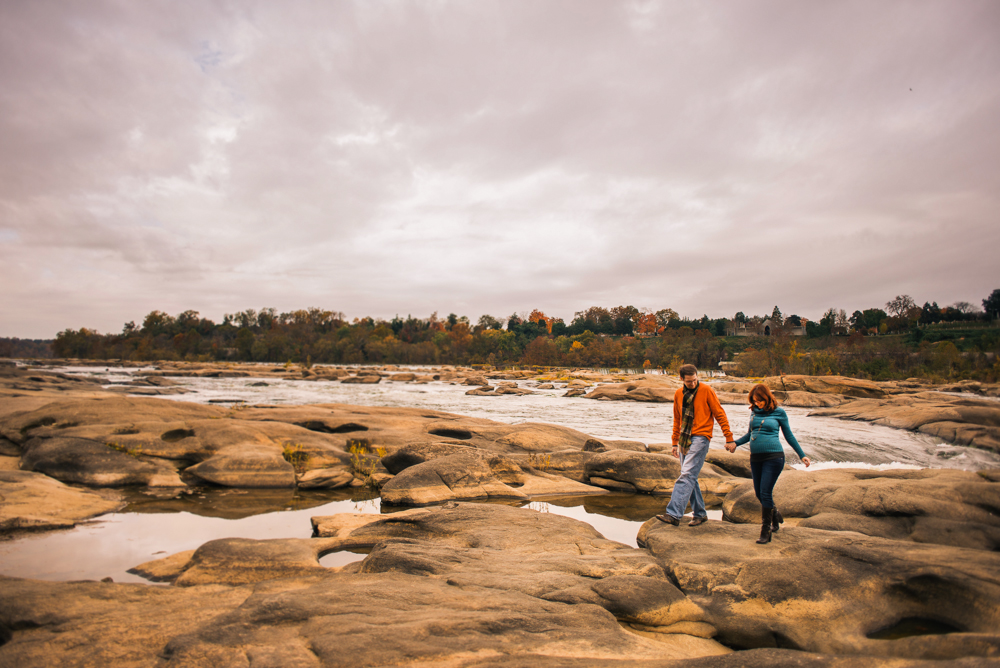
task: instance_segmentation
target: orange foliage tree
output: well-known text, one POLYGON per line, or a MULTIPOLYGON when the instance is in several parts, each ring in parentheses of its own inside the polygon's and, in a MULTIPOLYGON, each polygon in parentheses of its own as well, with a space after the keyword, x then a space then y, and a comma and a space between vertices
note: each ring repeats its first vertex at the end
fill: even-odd
POLYGON ((545 324, 548 333, 551 333, 554 318, 549 317, 537 309, 533 309, 528 317, 528 321, 533 322, 541 322, 545 324))

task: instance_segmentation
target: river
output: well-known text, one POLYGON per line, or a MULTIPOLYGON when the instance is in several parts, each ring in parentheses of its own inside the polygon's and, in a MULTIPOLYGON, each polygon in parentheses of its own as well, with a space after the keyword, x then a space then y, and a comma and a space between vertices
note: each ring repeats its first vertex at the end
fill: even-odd
MULTIPOLYGON (((141 563, 197 547, 210 540, 224 537, 265 538, 308 538, 311 533, 310 517, 346 512, 383 513, 379 500, 363 490, 338 491, 247 490, 200 488, 173 498, 161 498, 158 491, 127 490, 125 508, 70 529, 27 536, 0 543, 0 574, 60 581, 112 577, 117 582, 147 582, 126 570, 141 563)), ((534 421, 564 425, 600 438, 637 440, 647 443, 670 442, 672 405, 602 401, 563 397, 565 390, 537 390, 531 381, 517 384, 535 391, 535 395, 483 397, 464 394, 470 387, 443 382, 415 384, 384 381, 373 386, 321 381, 288 381, 267 377, 263 367, 261 378, 177 378, 173 380, 192 393, 164 396, 165 400, 289 405, 319 403, 341 403, 371 406, 420 407, 511 423, 534 421)), ((787 408, 792 427, 802 447, 816 462, 810 470, 835 467, 896 468, 958 468, 972 470, 1000 467, 1000 455, 946 443, 926 435, 862 423, 808 416, 808 409, 787 408)), ((664 499, 641 495, 611 495, 585 498, 533 500, 528 507, 543 512, 554 512, 588 522, 609 539, 632 545, 641 523, 664 508, 664 499)), ((109 385, 128 382, 136 369, 68 367, 54 370, 98 378, 109 385)), ((748 429, 749 413, 743 406, 724 406, 735 434, 740 435, 748 429)), ((320 560, 325 566, 338 566, 364 557, 360 554, 333 553, 320 560)), ((717 428, 712 447, 722 447, 723 439, 717 428)), ((790 448, 787 460, 802 468, 790 448)), ((720 508, 708 511, 713 519, 721 519, 720 508)))

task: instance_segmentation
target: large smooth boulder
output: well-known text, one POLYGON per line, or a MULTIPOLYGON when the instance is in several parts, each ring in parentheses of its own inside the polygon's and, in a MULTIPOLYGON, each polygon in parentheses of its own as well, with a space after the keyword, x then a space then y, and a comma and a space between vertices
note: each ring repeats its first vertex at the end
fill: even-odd
MULTIPOLYGON (((989 550, 1000 550, 1000 484, 971 472, 948 469, 896 470, 878 471, 859 469, 828 469, 817 471, 786 470, 779 478, 774 491, 775 502, 785 517, 797 521, 798 526, 835 531, 854 531, 873 536, 989 550)), ((734 522, 759 523, 760 506, 753 492, 752 482, 746 481, 735 487, 722 504, 727 518, 734 522)))
POLYGON ((207 542, 196 549, 173 581, 176 586, 189 586, 209 584, 239 585, 276 579, 328 574, 332 571, 319 564, 319 558, 331 541, 305 539, 287 539, 256 540, 241 538, 225 538, 207 542))
POLYGON ((388 472, 395 475, 410 467, 430 460, 457 454, 467 454, 477 452, 474 448, 456 443, 441 442, 437 443, 418 443, 403 446, 381 458, 381 462, 388 472))
POLYGON ((381 377, 377 375, 360 375, 344 378, 340 382, 343 384, 376 384, 381 381, 381 377))
POLYGON ((846 397, 867 398, 881 398, 886 396, 885 390, 875 382, 859 379, 840 376, 825 376, 786 375, 766 378, 762 381, 771 391, 792 392, 799 392, 841 395, 846 397))
POLYGON ((642 526, 637 540, 658 558, 682 591, 709 612, 709 619, 719 632, 718 639, 729 647, 783 647, 822 653, 948 659, 966 656, 996 656, 1000 650, 1000 606, 1000 553, 892 540, 853 533, 784 526, 767 546, 756 544, 759 527, 711 521, 697 528, 697 539, 687 527, 674 527, 653 519, 642 526), (891 640, 868 637, 881 634, 891 638, 897 628, 925 624, 954 631, 943 635, 921 635, 891 640))
POLYGON ((661 376, 642 376, 634 380, 622 383, 610 383, 598 385, 585 397, 591 399, 618 400, 626 400, 661 403, 672 402, 675 392, 682 385, 678 379, 661 376))
POLYGON ((146 460, 136 451, 126 451, 115 444, 80 438, 63 436, 51 438, 33 438, 25 444, 20 464, 23 470, 39 472, 61 481, 99 487, 119 487, 135 485, 144 485, 152 487, 185 487, 174 468, 146 460))
POLYGON ((511 460, 496 454, 471 451, 435 458, 403 469, 382 487, 381 496, 383 504, 394 505, 422 506, 454 500, 489 499, 512 499, 522 501, 527 500, 527 495, 505 483, 521 484, 523 480, 521 469, 511 460))
MULTIPOLYGON (((617 491, 638 492, 660 495, 670 494, 681 469, 680 460, 670 455, 619 450, 611 450, 595 454, 586 462, 585 471, 590 484, 617 491)), ((705 464, 699 476, 699 485, 707 503, 718 503, 740 480, 716 469, 711 464, 705 464)))
POLYGON ((267 488, 294 487, 296 483, 295 471, 292 465, 283 458, 281 452, 274 448, 246 445, 246 446, 225 448, 199 463, 184 470, 186 474, 195 476, 203 481, 228 487, 267 488))
POLYGON ((22 530, 38 530, 73 527, 79 521, 117 510, 124 504, 118 500, 105 498, 93 492, 68 486, 48 476, 35 472, 1 470, 0 478, 0 533, 22 530))

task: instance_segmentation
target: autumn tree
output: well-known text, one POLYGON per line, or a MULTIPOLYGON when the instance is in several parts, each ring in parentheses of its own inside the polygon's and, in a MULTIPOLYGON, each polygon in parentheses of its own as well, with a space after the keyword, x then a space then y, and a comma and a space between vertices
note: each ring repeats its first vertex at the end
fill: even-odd
POLYGON ((543 323, 547 332, 551 333, 554 319, 547 316, 542 312, 537 309, 532 310, 527 319, 530 322, 543 323))
POLYGON ((640 335, 647 336, 651 336, 656 333, 660 326, 657 321, 655 314, 651 313, 646 313, 639 316, 636 330, 640 335))

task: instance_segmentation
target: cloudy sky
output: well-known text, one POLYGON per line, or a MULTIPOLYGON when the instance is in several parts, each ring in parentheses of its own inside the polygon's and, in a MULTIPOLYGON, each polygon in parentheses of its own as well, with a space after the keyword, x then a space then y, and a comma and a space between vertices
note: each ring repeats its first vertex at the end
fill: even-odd
POLYGON ((827 308, 868 308, 905 292, 919 301, 978 303, 1000 284, 1000 5, 990 0, 815 2, 640 2, 527 0, 266 2, 51 2, 0 3, 0 337, 49 338, 67 327, 113 331, 157 308, 173 314, 190 308, 218 321, 227 312, 271 306, 281 311, 317 306, 356 316, 505 315, 535 308, 567 320, 590 305, 666 308, 694 317, 782 311, 817 318, 827 308))

